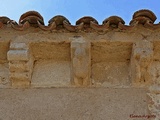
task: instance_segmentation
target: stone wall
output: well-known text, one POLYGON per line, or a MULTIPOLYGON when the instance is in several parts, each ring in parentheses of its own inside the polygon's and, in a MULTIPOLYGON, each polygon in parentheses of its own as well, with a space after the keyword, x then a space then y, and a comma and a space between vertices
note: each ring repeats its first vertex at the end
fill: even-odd
POLYGON ((46 27, 38 22, 33 24, 34 19, 27 19, 28 21, 20 25, 18 25, 12 21, 7 22, 7 24, 3 23, 0 30, 0 88, 46 88, 57 87, 69 88, 73 87, 102 88, 120 89, 125 88, 142 89, 146 89, 147 100, 149 113, 146 114, 156 115, 155 120, 160 119, 160 53, 160 34, 159 24, 155 25, 150 23, 153 17, 147 17, 146 15, 141 18, 134 18, 131 22, 131 26, 122 25, 122 21, 117 23, 117 17, 112 20, 112 19, 104 25, 100 26, 94 21, 88 23, 83 21, 83 22, 76 26, 71 26, 63 20, 63 25, 55 22, 51 23, 46 27), (35 27, 36 24, 40 27, 35 27), (150 20, 148 24, 148 19, 150 20))

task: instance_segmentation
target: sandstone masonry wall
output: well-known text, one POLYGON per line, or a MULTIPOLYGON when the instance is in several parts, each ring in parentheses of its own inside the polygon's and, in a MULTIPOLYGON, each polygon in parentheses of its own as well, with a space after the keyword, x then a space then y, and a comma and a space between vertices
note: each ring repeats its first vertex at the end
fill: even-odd
POLYGON ((88 17, 78 20, 76 26, 69 25, 61 15, 59 18, 63 24, 59 23, 55 20, 47 26, 45 26, 39 21, 28 13, 28 19, 21 15, 23 22, 19 24, 19 25, 12 21, 5 22, 1 21, 0 38, 0 88, 39 88, 43 87, 47 88, 54 87, 97 87, 122 88, 145 88, 149 90, 147 94, 150 100, 148 100, 148 108, 151 114, 156 116, 155 120, 160 120, 160 48, 160 34, 159 24, 153 24, 154 20, 154 14, 149 11, 143 11, 138 12, 139 16, 134 13, 133 19, 130 26, 126 26, 120 18, 116 17, 112 17, 105 21, 106 23, 102 25, 98 25, 94 20, 88 17))

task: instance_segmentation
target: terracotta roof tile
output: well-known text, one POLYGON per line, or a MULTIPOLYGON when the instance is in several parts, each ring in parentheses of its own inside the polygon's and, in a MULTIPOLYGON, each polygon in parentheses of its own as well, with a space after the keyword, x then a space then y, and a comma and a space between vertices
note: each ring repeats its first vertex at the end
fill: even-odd
POLYGON ((0 16, 0 27, 1 29, 9 24, 13 29, 22 31, 30 27, 38 27, 43 30, 48 31, 54 30, 65 29, 70 32, 74 32, 83 31, 87 32, 88 31, 106 31, 115 29, 126 30, 130 30, 134 28, 139 25, 141 25, 149 29, 156 29, 160 28, 160 24, 154 24, 154 23, 157 18, 155 14, 151 11, 146 9, 141 9, 143 10, 136 11, 133 15, 132 20, 131 20, 129 25, 125 25, 125 21, 120 17, 116 16, 111 16, 107 18, 103 21, 101 25, 100 25, 96 19, 90 16, 87 16, 83 17, 76 21, 76 25, 71 25, 70 21, 66 18, 63 16, 59 15, 55 16, 48 21, 48 25, 44 25, 44 21, 43 18, 40 13, 39 13, 35 11, 29 11, 25 13, 20 16, 19 23, 13 20, 11 20, 7 17, 2 16, 1 18, 0 16))

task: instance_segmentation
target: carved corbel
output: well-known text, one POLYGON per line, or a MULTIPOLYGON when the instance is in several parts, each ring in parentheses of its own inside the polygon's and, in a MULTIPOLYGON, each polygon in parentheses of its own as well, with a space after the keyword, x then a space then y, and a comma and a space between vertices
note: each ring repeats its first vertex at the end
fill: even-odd
POLYGON ((133 44, 131 60, 131 64, 130 62, 131 67, 130 71, 131 79, 133 83, 133 85, 139 85, 141 86, 151 84, 152 81, 151 76, 152 76, 150 70, 151 64, 153 60, 153 43, 149 41, 145 40, 143 40, 138 42, 137 42, 133 44))
POLYGON ((86 41, 82 38, 81 37, 79 38, 75 38, 71 43, 71 65, 72 63, 71 68, 71 82, 73 85, 80 86, 86 86, 90 85, 91 81, 90 83, 90 72, 91 62, 90 47, 90 43, 86 41))

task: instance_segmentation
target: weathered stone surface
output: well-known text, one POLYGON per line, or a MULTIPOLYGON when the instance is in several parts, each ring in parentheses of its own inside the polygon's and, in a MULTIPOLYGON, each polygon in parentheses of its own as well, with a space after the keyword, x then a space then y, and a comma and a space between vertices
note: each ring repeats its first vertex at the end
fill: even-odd
POLYGON ((153 61, 150 72, 151 72, 153 84, 156 85, 160 86, 160 62, 158 61, 153 61))
POLYGON ((70 70, 71 66, 69 61, 63 61, 47 60, 43 60, 35 62, 35 67, 34 65, 33 73, 32 77, 31 86, 36 87, 70 87, 71 85, 70 78, 71 80, 70 75, 70 70))
POLYGON ((153 113, 156 117, 155 120, 159 120, 160 118, 160 94, 150 93, 148 93, 148 95, 150 98, 150 102, 148 106, 149 109, 152 115, 153 113))
MULTIPOLYGON (((124 42, 121 40, 119 41, 115 41, 109 42, 111 41, 106 41, 98 42, 100 41, 95 42, 95 41, 91 43, 92 47, 91 48, 91 53, 92 63, 101 62, 126 62, 130 60, 131 56, 132 48, 132 44, 134 43, 128 42, 124 42)), ((120 36, 119 40, 121 38, 120 36)))
MULTIPOLYGON (((131 120, 134 118, 130 118, 130 114, 139 115, 149 115, 147 104, 147 98, 146 94, 147 90, 145 89, 130 89, 132 88, 124 89, 118 89, 96 88, 56 88, 44 89, 0 89, 0 119, 9 120, 18 120, 16 119, 25 120, 43 120, 47 119, 48 120, 131 120)), ((142 120, 146 120, 143 117, 142 120)))
POLYGON ((9 73, 8 64, 0 64, 0 88, 6 88, 10 87, 9 73))
POLYGON ((22 71, 26 72, 30 71, 31 67, 33 63, 31 61, 31 60, 27 62, 25 61, 20 61, 22 62, 18 61, 15 61, 11 62, 13 61, 9 62, 9 68, 11 72, 16 72, 17 70, 17 72, 21 71, 22 73, 22 71))
MULTIPOLYGON (((17 78, 12 78, 14 79, 10 78, 11 80, 12 89, 13 88, 28 88, 30 85, 31 83, 32 82, 27 79, 25 80, 19 79, 21 80, 17 80, 17 78)), ((21 76, 21 78, 22 78, 22 77, 21 76)), ((23 79, 24 79, 24 78, 23 77, 23 79)))
MULTIPOLYGON (((31 43, 30 45, 33 56, 35 60, 44 59, 51 59, 59 61, 59 60, 70 61, 70 43, 60 42, 61 41, 56 42, 50 41, 48 42, 44 41, 46 42, 41 42, 31 43)), ((54 37, 53 40, 55 39, 54 37)))
POLYGON ((121 88, 122 87, 127 87, 131 86, 131 82, 129 76, 129 63, 127 62, 99 62, 101 63, 96 63, 92 64, 92 69, 91 67, 92 71, 91 75, 92 80, 92 84, 96 86, 113 87, 121 88))
POLYGON ((2 64, 6 62, 7 62, 7 53, 9 49, 9 41, 1 41, 0 39, 0 65, 2 62, 2 64))
POLYGON ((11 72, 10 75, 10 79, 16 81, 17 80, 18 81, 23 80, 21 81, 26 80, 30 80, 30 73, 28 72, 11 72))
MULTIPOLYGON (((156 100, 159 100, 160 88, 160 37, 159 30, 146 29, 142 20, 141 24, 136 25, 134 29, 130 30, 121 30, 118 28, 104 32, 97 32, 88 27, 86 33, 83 29, 76 32, 65 32, 66 30, 59 28, 57 30, 44 32, 38 28, 28 28, 28 30, 18 32, 12 29, 8 26, 0 32, 0 88, 17 88, 21 87, 23 88, 28 87, 32 88, 39 87, 55 87, 58 89, 55 93, 48 97, 44 91, 43 97, 40 97, 40 101, 51 100, 52 102, 48 102, 49 110, 54 112, 49 115, 54 116, 58 119, 63 119, 63 118, 75 120, 79 115, 79 119, 111 119, 115 120, 118 119, 127 120, 130 114, 147 115, 154 113, 158 120, 159 104, 156 100), (57 87, 63 87, 62 94, 73 87, 79 87, 79 86, 84 88, 79 91, 75 92, 78 88, 65 93, 68 95, 62 95, 68 103, 70 105, 63 104, 63 102, 53 102, 53 98, 62 93, 56 92, 62 90, 57 87), (146 90, 151 96, 152 103, 148 110, 146 95, 146 90), (87 85, 91 89, 96 88, 91 92, 87 93, 87 85), (76 101, 78 102, 70 101, 73 97, 77 97, 76 101), (96 94, 95 94, 99 88, 106 89, 105 91, 101 90, 96 94), (140 87, 146 88, 145 92, 141 91, 140 87), (70 95, 74 90, 76 96, 70 95), (116 91, 111 91, 116 87, 116 91), (136 87, 136 92, 132 89, 136 87), (116 97, 122 95, 122 97, 118 98, 116 97), (104 97, 109 95, 112 97, 104 97), (69 117, 72 113, 73 117, 69 117), (145 104, 138 104, 145 102, 145 104), (126 105, 130 107, 123 107, 126 105), (111 90, 105 88, 107 88, 113 89, 111 90), (128 88, 123 90, 122 88, 128 88), (113 100, 113 103, 109 102, 113 100), (58 104, 61 106, 56 106, 58 104)), ((24 113, 31 113, 31 120, 34 115, 45 120, 46 111, 45 111, 39 102, 36 108, 30 109, 35 104, 31 104, 25 112, 22 109, 26 107, 25 103, 30 96, 25 95, 24 101, 19 103, 25 104, 17 108, 13 103, 9 103, 10 107, 6 107, 8 104, 1 108, 6 108, 12 111, 17 110, 15 114, 3 112, 4 109, 0 109, 0 114, 2 112, 2 116, 8 115, 9 119, 16 115, 23 119, 26 115, 18 114, 22 111, 24 113), (40 116, 38 110, 42 110, 45 115, 40 116), (37 111, 33 115, 32 112, 37 111)), ((31 97, 36 99, 35 95, 33 90, 31 97)), ((12 94, 17 97, 17 94, 12 94)), ((38 101, 38 98, 33 103, 38 101)), ((11 98, 11 100, 16 100, 11 98)), ((61 99, 56 100, 60 101, 61 99)))

